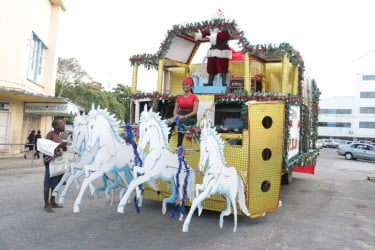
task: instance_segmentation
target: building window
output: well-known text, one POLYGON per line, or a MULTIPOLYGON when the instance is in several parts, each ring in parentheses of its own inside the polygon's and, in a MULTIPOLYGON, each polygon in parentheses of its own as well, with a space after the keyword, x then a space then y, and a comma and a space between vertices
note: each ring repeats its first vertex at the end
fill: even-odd
POLYGON ((320 109, 319 112, 319 114, 336 114, 334 115, 339 114, 352 114, 352 110, 350 109, 320 109))
POLYGON ((375 98, 375 92, 360 92, 360 98, 375 98))
POLYGON ((336 128, 340 127, 347 128, 351 128, 351 123, 339 122, 318 122, 318 126, 321 127, 336 127, 336 128))
POLYGON ((359 122, 359 128, 362 128, 375 129, 375 122, 359 122))
POLYGON ((363 114, 375 114, 375 107, 360 107, 360 113, 363 114))
POLYGON ((362 78, 363 81, 371 81, 375 80, 375 75, 363 75, 362 78))
POLYGON ((43 65, 45 51, 47 48, 45 45, 37 35, 33 32, 32 36, 32 40, 30 46, 29 54, 28 71, 28 76, 27 74, 28 79, 29 79, 38 83, 42 81, 41 80, 43 65))

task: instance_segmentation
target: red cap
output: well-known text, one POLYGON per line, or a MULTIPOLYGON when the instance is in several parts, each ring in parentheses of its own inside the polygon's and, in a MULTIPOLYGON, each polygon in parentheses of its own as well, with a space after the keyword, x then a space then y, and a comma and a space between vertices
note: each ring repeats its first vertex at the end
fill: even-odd
POLYGON ((182 82, 184 84, 188 84, 192 87, 194 84, 193 79, 189 77, 185 77, 182 82))

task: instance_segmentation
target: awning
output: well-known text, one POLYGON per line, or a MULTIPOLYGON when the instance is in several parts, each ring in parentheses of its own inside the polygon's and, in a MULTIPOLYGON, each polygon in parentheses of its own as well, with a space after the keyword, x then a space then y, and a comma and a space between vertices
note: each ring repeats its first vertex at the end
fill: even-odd
POLYGON ((33 93, 28 91, 16 89, 0 87, 0 99, 11 100, 15 100, 19 101, 24 102, 24 113, 27 114, 41 115, 62 116, 68 116, 78 114, 81 108, 63 97, 57 97, 40 94, 33 93))
POLYGON ((69 102, 66 99, 57 97, 40 94, 33 93, 28 91, 1 87, 0 90, 0 99, 3 98, 16 100, 24 102, 39 102, 58 103, 65 103, 69 102))

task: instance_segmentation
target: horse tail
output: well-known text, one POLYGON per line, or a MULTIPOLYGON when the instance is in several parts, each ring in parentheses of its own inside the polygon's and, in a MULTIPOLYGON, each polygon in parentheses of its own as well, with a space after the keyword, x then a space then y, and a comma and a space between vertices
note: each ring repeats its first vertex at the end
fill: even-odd
POLYGON ((250 216, 250 213, 247 207, 246 208, 246 203, 244 189, 244 185, 242 180, 239 175, 238 178, 238 200, 240 207, 241 211, 247 216, 250 216))

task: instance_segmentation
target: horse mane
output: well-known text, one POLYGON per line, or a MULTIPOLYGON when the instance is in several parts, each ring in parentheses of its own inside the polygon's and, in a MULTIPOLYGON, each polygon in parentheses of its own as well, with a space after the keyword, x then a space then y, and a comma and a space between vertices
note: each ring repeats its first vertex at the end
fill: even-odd
POLYGON ((79 114, 75 116, 73 122, 73 126, 76 125, 83 124, 81 123, 87 119, 85 118, 87 118, 85 114, 81 115, 79 114))
POLYGON ((220 154, 221 161, 225 164, 226 164, 226 161, 224 157, 224 143, 220 136, 217 132, 215 128, 211 128, 211 126, 209 130, 208 129, 208 134, 207 134, 203 136, 208 138, 204 138, 204 140, 208 139, 209 136, 212 136, 216 141, 218 145, 218 149, 220 154))
MULTIPOLYGON (((159 114, 152 111, 146 112, 148 111, 143 111, 141 114, 140 121, 141 123, 153 119, 158 123, 162 131, 164 142, 167 142, 168 140, 169 128, 165 120, 161 119, 161 117, 159 114)), ((165 144, 169 147, 168 143, 165 144)))
POLYGON ((96 115, 102 116, 104 118, 108 121, 111 128, 113 132, 114 136, 118 142, 122 142, 122 139, 119 134, 119 126, 120 122, 111 114, 106 110, 108 109, 100 109, 98 106, 98 110, 97 108, 95 116, 96 115))

